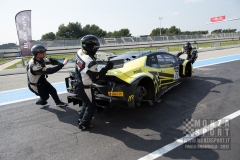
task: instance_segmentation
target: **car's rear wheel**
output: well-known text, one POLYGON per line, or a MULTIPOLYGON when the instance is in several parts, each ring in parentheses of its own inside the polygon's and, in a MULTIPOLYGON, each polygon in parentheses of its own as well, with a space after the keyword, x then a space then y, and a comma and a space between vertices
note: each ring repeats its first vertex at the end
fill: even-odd
POLYGON ((143 86, 138 86, 135 91, 134 98, 135 102, 135 106, 137 107, 141 106, 141 103, 145 96, 146 98, 147 94, 147 91, 145 87, 143 86))

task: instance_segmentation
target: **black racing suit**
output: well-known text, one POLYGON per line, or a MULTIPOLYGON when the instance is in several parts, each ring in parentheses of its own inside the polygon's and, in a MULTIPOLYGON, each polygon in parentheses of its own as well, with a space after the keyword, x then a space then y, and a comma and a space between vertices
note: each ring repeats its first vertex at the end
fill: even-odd
POLYGON ((27 72, 28 86, 30 90, 38 96, 40 96, 40 101, 43 103, 47 101, 49 97, 49 93, 51 95, 57 105, 58 104, 61 102, 57 94, 57 92, 55 88, 46 80, 48 74, 52 74, 60 70, 65 65, 59 62, 57 66, 51 68, 47 68, 44 60, 40 61, 38 61, 34 58, 32 58, 29 62, 27 68, 27 72))
POLYGON ((192 48, 189 52, 186 52, 183 48, 182 51, 178 52, 178 54, 176 56, 178 57, 183 54, 186 53, 187 55, 187 60, 188 60, 193 64, 196 60, 198 56, 198 51, 196 49, 192 48))
POLYGON ((78 82, 77 88, 78 93, 76 93, 78 97, 82 100, 83 105, 79 115, 79 122, 83 125, 89 125, 92 118, 95 112, 96 108, 95 98, 94 95, 93 90, 91 87, 92 82, 93 82, 99 79, 105 75, 109 69, 112 69, 113 65, 114 64, 108 64, 98 72, 97 69, 98 65, 94 56, 89 56, 91 55, 86 54, 86 51, 79 50, 76 55, 76 64, 75 66, 76 78, 78 82))

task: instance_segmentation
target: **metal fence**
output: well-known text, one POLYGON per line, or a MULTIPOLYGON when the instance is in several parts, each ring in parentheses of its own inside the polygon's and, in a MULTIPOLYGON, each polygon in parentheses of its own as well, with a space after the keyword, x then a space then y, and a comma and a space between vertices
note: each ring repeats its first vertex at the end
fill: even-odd
POLYGON ((0 58, 1 60, 4 56, 3 53, 5 53, 0 51, 0 58))
MULTIPOLYGON (((170 41, 187 40, 189 41, 192 40, 208 39, 213 38, 239 38, 240 36, 240 32, 236 33, 224 33, 220 34, 204 35, 184 35, 164 36, 158 36, 132 37, 109 38, 99 38, 101 45, 112 45, 127 44, 143 42, 147 42, 166 41, 170 41)), ((76 47, 80 46, 80 39, 64 39, 64 40, 44 41, 34 41, 33 40, 32 45, 38 44, 41 44, 48 47, 76 47)))

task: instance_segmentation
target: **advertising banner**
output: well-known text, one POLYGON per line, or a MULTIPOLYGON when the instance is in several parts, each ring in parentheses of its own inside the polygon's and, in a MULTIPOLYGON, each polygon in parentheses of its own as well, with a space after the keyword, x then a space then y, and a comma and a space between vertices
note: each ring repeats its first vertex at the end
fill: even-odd
POLYGON ((16 14, 15 19, 16 27, 19 41, 19 45, 21 52, 21 56, 23 57, 28 56, 32 56, 31 50, 32 44, 31 45, 32 40, 31 25, 31 10, 25 10, 16 14))
POLYGON ((226 17, 225 15, 221 16, 215 17, 210 18, 210 22, 217 22, 224 21, 226 17))

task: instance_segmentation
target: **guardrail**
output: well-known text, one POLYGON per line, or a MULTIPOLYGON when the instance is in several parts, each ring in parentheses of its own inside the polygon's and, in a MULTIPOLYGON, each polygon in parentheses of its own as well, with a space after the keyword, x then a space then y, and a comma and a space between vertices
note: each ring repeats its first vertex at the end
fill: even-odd
MULTIPOLYGON (((126 49, 136 48, 155 47, 165 47, 177 45, 182 45, 187 41, 192 43, 193 44, 195 43, 199 44, 204 43, 208 43, 223 42, 228 41, 239 40, 239 37, 226 37, 224 38, 217 38, 197 39, 192 39, 182 40, 162 41, 158 41, 138 42, 124 43, 116 44, 112 45, 112 44, 105 45, 101 45, 99 51, 115 50, 126 49)), ((49 47, 48 50, 48 54, 52 54, 69 53, 76 53, 80 48, 80 44, 79 47, 68 46, 60 47, 49 47)), ((5 49, 4 52, 3 56, 4 58, 11 57, 17 57, 20 55, 20 51, 16 49, 5 49)))

